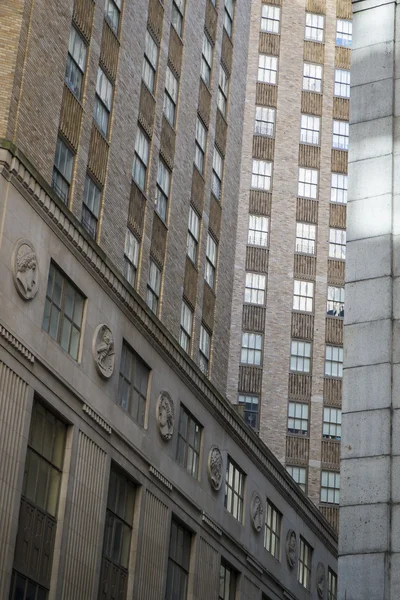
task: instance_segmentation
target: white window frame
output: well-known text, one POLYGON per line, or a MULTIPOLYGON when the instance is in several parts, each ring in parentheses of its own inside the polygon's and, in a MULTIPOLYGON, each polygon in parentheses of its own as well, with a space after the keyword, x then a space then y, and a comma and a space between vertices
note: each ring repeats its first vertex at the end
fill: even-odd
POLYGON ((198 245, 200 233, 200 218, 195 210, 190 205, 189 212, 188 226, 187 247, 187 255, 195 265, 197 264, 198 252, 198 245))
POLYGON ((94 118, 102 135, 107 138, 109 130, 109 121, 112 107, 113 93, 113 85, 100 66, 98 70, 96 86, 95 104, 94 111, 94 118))
POLYGON ((191 344, 193 325, 193 318, 194 314, 192 309, 188 305, 185 301, 182 301, 181 313, 180 332, 180 339, 179 339, 181 347, 189 354, 191 349, 191 344))
POLYGON ((339 346, 330 345, 326 345, 325 350, 325 362, 324 373, 326 377, 342 378, 343 374, 343 359, 344 355, 343 351, 343 347, 339 346))
POLYGON ((312 548, 300 534, 299 552, 298 563, 298 581, 302 586, 308 590, 312 589, 311 588, 312 560, 313 549, 312 548))
POLYGON ((318 93, 322 93, 322 85, 323 65, 305 62, 303 66, 303 90, 318 93))
POLYGON ((74 25, 71 26, 69 41, 67 61, 66 68, 65 81, 71 91, 79 101, 81 100, 83 89, 84 77, 86 68, 87 48, 86 42, 74 25))
POLYGON ((328 567, 328 600, 337 600, 338 596, 337 595, 338 591, 337 576, 335 572, 328 567))
POLYGON ((105 18, 113 31, 118 36, 120 20, 122 5, 122 0, 106 0, 105 11, 105 18))
POLYGON ((160 295, 161 291, 161 285, 162 271, 151 258, 150 260, 149 271, 147 289, 147 304, 152 311, 156 314, 158 313, 160 295))
POLYGON ((275 123, 276 109, 271 107, 257 106, 255 108, 255 116, 254 135, 261 135, 270 137, 274 137, 275 131, 275 123))
POLYGON ((348 175, 341 173, 331 173, 331 196, 330 201, 334 203, 343 204, 347 204, 348 194, 348 175))
POLYGON ((232 38, 233 29, 234 15, 234 4, 235 0, 225 0, 224 5, 225 3, 224 10, 224 28, 228 36, 228 37, 232 38))
POLYGON ((287 429, 288 433, 303 436, 307 436, 309 431, 309 405, 305 403, 289 401, 288 406, 288 416, 287 429))
POLYGON ((242 332, 241 351, 241 358, 240 360, 241 364, 245 364, 259 366, 262 364, 262 353, 263 335, 250 332, 242 332))
POLYGON ((350 98, 350 70, 344 69, 335 68, 334 75, 334 96, 339 97, 346 98, 350 98))
POLYGON ((132 172, 132 177, 135 182, 142 191, 145 192, 147 185, 147 174, 150 150, 150 140, 139 125, 138 127, 135 144, 135 151, 132 172))
POLYGON ((204 168, 207 139, 207 130, 199 117, 197 117, 196 125, 195 146, 195 165, 200 173, 203 175, 204 173, 204 168))
POLYGON ((262 4, 261 21, 261 31, 268 33, 279 34, 280 32, 280 7, 274 5, 262 4))
POLYGON ((293 479, 306 494, 307 487, 307 469, 304 467, 286 465, 286 470, 293 479))
POLYGON ((316 225, 307 223, 300 222, 296 222, 296 237, 295 252, 302 254, 315 255, 316 239, 316 225))
POLYGON ((331 471, 327 471, 321 470, 321 484, 320 497, 321 503, 328 504, 333 504, 338 505, 340 501, 340 473, 335 472, 331 471))
POLYGON ((314 290, 314 283, 309 281, 299 280, 295 279, 294 282, 293 307, 293 310, 312 313, 313 312, 314 290))
POLYGON ((301 114, 300 142, 301 144, 319 145, 320 141, 320 133, 321 121, 320 117, 312 115, 305 114, 301 114))
POLYGON ((252 162, 252 168, 251 187, 254 189, 259 189, 267 191, 271 190, 272 170, 272 162, 263 160, 253 159, 252 162))
POLYGON ((264 543, 265 549, 275 558, 279 561, 280 560, 281 538, 282 523, 283 517, 282 513, 267 498, 264 543))
POLYGON ((219 77, 218 92, 217 105, 222 115, 226 117, 227 113, 227 109, 229 89, 229 77, 222 65, 220 65, 219 77))
POLYGON ((217 255, 218 249, 218 245, 208 231, 207 239, 206 254, 205 276, 205 280, 212 290, 215 290, 216 276, 217 255))
POLYGON ((170 192, 171 180, 171 173, 163 160, 159 156, 159 160, 157 174, 156 192, 155 203, 155 209, 158 214, 163 222, 166 223, 167 220, 168 204, 170 192))
POLYGON ((218 150, 216 146, 214 146, 213 161, 212 175, 211 190, 216 199, 219 201, 221 200, 222 187, 223 169, 224 160, 222 156, 218 150))
POLYGON ((323 413, 323 429, 322 436, 324 439, 341 440, 342 409, 335 407, 328 407, 324 406, 323 413))
POLYGON ((225 481, 225 491, 224 506, 231 515, 241 523, 242 523, 243 519, 244 495, 245 487, 245 480, 246 476, 244 472, 228 455, 227 467, 225 481))
POLYGON ((349 122, 343 121, 333 120, 333 128, 332 130, 333 134, 332 141, 332 145, 333 149, 348 150, 349 146, 349 122))
POLYGON ((177 78, 173 73, 169 66, 167 66, 165 87, 164 94, 163 111, 166 118, 172 127, 175 127, 176 115, 176 110, 178 98, 179 83, 177 78))
POLYGON ((349 48, 353 47, 352 46, 352 21, 343 19, 337 19, 336 34, 336 46, 341 46, 349 48))
POLYGON ((268 245, 269 221, 268 217, 250 214, 249 219, 248 238, 247 243, 250 245, 267 247, 268 245))
POLYGON ((259 54, 259 60, 257 81, 269 84, 276 85, 277 81, 278 63, 278 58, 274 56, 271 56, 263 54, 259 54))
POLYGON ((137 239, 135 235, 127 228, 125 240, 124 255, 124 276, 130 284, 134 287, 136 283, 136 279, 139 259, 140 243, 137 239))
POLYGON ((185 8, 185 0, 173 0, 172 7, 171 23, 178 35, 178 36, 182 38, 183 31, 183 27, 185 8))
POLYGON ((344 308, 345 292, 345 288, 340 286, 332 286, 328 285, 327 300, 327 315, 339 317, 344 317, 344 308))
POLYGON ((322 43, 324 42, 324 16, 312 13, 306 13, 305 36, 305 40, 307 40, 322 43))
POLYGON ((290 368, 291 372, 307 373, 311 373, 311 358, 312 354, 311 349, 311 343, 309 342, 297 340, 292 340, 291 343, 290 368))
POLYGON ((330 258, 341 260, 345 260, 346 256, 346 230, 342 229, 330 228, 329 231, 329 250, 328 254, 330 258))
POLYGON ((208 330, 201 323, 200 331, 199 354, 199 363, 200 369, 207 377, 209 373, 209 368, 211 349, 211 336, 208 330))
POLYGON ((318 170, 299 167, 298 192, 298 196, 301 197, 313 199, 318 199, 318 170))
POLYGON ((91 237, 96 238, 98 222, 100 212, 102 191, 99 187, 87 173, 85 181, 82 209, 82 225, 91 237))
POLYGON ((208 37, 208 36, 204 31, 203 40, 202 54, 201 69, 201 77, 208 88, 211 84, 211 80, 213 57, 213 47, 212 43, 208 37))
POLYGON ((245 285, 245 291, 244 302, 250 304, 263 305, 265 304, 266 286, 266 275, 257 273, 246 272, 245 285))
POLYGON ((158 64, 159 49, 156 42, 151 35, 148 29, 146 29, 145 43, 145 47, 143 63, 142 70, 142 79, 149 91, 153 94, 155 93, 156 81, 156 76, 158 64))
POLYGON ((246 423, 256 431, 258 431, 259 413, 259 397, 255 395, 251 394, 239 394, 238 399, 238 405, 243 407, 243 416, 246 423))
POLYGON ((60 135, 57 139, 57 141, 53 169, 52 186, 56 193, 65 204, 68 204, 75 159, 75 155, 60 135))

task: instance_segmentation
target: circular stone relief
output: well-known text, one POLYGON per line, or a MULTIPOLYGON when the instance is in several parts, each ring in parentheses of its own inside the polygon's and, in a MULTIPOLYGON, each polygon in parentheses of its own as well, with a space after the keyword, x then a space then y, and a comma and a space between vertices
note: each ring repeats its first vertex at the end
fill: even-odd
POLYGON ((323 564, 324 563, 319 562, 317 566, 316 575, 316 581, 318 597, 320 598, 324 598, 326 586, 326 581, 325 568, 323 564))
POLYGON ((21 239, 16 242, 12 255, 12 268, 14 283, 19 295, 25 300, 32 300, 38 291, 39 281, 38 262, 36 252, 31 242, 27 239, 21 239))
POLYGON ((264 509, 261 497, 258 492, 254 492, 251 499, 250 506, 250 513, 252 525, 256 532, 260 532, 263 526, 263 522, 264 509))
POLYGON ((223 472, 223 461, 222 454, 218 446, 212 446, 209 453, 208 460, 208 474, 211 486, 216 492, 221 488, 223 472))
POLYGON ((286 537, 286 556, 289 567, 292 569, 296 566, 297 562, 297 538, 296 534, 294 530, 289 530, 286 537))
POLYGON ((173 434, 175 418, 175 413, 174 404, 168 392, 165 391, 161 392, 157 401, 156 412, 156 416, 160 434, 162 438, 166 441, 168 441, 172 438, 173 434))
POLYGON ((114 338, 111 330, 106 324, 101 324, 96 327, 93 338, 92 351, 96 366, 97 369, 100 375, 105 378, 109 378, 113 374, 115 359, 114 338))

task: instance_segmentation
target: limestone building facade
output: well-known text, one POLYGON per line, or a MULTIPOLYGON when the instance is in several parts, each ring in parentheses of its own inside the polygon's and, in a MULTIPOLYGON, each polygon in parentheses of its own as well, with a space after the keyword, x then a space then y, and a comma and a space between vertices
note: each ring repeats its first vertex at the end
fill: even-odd
POLYGON ((311 0, 296 2, 258 0, 252 3, 237 237, 228 386, 228 398, 243 407, 245 417, 335 528, 338 526, 343 347, 344 275, 346 244, 346 217, 352 9, 350 0, 311 0))
POLYGON ((232 299, 235 235, 238 207, 243 114, 251 1, 119 0, 7 0, 0 5, 1 88, 0 97, 0 249, 1 288, 0 337, 0 598, 12 600, 233 600, 334 599, 337 587, 337 538, 335 532, 226 398, 230 310, 232 299))

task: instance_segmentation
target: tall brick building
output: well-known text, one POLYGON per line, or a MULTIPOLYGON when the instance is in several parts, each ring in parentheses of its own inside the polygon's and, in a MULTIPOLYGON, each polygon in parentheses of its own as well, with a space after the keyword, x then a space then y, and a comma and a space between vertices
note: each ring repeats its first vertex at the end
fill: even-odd
POLYGON ((230 324, 243 130, 251 9, 251 0, 6 0, 0 3, 0 400, 0 598, 12 600, 274 600, 336 597, 336 532, 227 399, 230 324))
POLYGON ((351 0, 309 0, 305 2, 270 2, 257 0, 252 4, 236 254, 228 392, 231 401, 242 405, 245 417, 336 529, 338 524, 340 431, 342 386, 344 289, 350 76, 351 18, 351 0))

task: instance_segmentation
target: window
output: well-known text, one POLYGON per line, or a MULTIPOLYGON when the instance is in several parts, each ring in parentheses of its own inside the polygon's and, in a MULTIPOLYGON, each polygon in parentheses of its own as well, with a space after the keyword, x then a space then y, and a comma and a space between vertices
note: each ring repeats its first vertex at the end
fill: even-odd
POLYGON ((221 195, 222 182, 223 170, 223 159, 221 155, 214 145, 213 164, 212 179, 211 190, 215 197, 220 201, 221 195))
POLYGON ((158 59, 158 47, 148 30, 146 30, 144 58, 142 70, 142 78, 148 89, 153 94, 155 90, 155 81, 158 59))
POLYGON ((144 425, 146 401, 150 370, 148 367, 132 349, 124 342, 122 348, 122 352, 120 366, 117 403, 125 410, 142 426, 144 425))
POLYGON ((255 119, 255 126, 254 131, 255 135, 264 135, 274 137, 275 119, 275 109, 273 108, 258 106, 256 106, 255 119))
POLYGON ((209 365, 211 345, 211 338, 210 334, 205 327, 201 324, 200 332, 199 355, 199 362, 200 370, 207 376, 209 372, 209 365))
POLYGON ((134 160, 133 165, 132 176, 135 182, 142 191, 145 191, 146 186, 147 172, 149 157, 149 148, 150 144, 149 140, 140 127, 139 126, 136 138, 134 160))
POLYGON ((292 340, 291 345, 290 371, 299 372, 309 373, 311 369, 311 344, 307 342, 299 341, 292 340))
POLYGON ((342 317, 344 316, 344 297, 345 291, 344 287, 328 286, 327 307, 327 314, 330 315, 342 317))
POLYGON ((319 144, 320 128, 320 118, 315 116, 301 114, 301 121, 300 142, 310 144, 317 145, 319 144))
POLYGON ((282 515, 274 505, 268 500, 267 500, 264 545, 266 549, 272 556, 278 560, 280 559, 280 543, 281 531, 282 515))
POLYGON ((308 435, 309 405, 307 404, 295 402, 289 402, 288 409, 288 432, 293 434, 308 435))
POLYGON ((241 359, 241 363, 246 364, 257 365, 261 365, 262 351, 262 335, 253 333, 242 333, 241 359))
POLYGON ((172 10, 171 23, 176 31, 180 37, 182 37, 183 29, 183 21, 185 6, 185 0, 174 0, 172 6, 172 10))
POLYGON ((337 19, 337 23, 336 44, 337 46, 352 47, 352 22, 347 20, 337 19))
POLYGON ((337 408, 329 407, 324 407, 323 420, 323 438, 329 439, 340 440, 341 438, 341 431, 342 413, 341 409, 337 408))
POLYGON ((335 69, 334 94, 334 95, 339 97, 350 98, 350 71, 341 69, 335 69))
POLYGON ((238 400, 239 405, 244 407, 244 419, 247 424, 255 430, 258 431, 259 411, 259 400, 258 396, 246 395, 239 395, 238 400))
POLYGON ((188 232, 187 241, 187 254, 194 264, 198 263, 197 262, 198 250, 198 245, 200 226, 200 219, 199 217, 192 207, 190 207, 189 212, 188 232))
POLYGON ((212 63, 213 55, 213 48, 211 43, 206 33, 204 33, 203 40, 202 56, 201 67, 201 76, 205 84, 210 88, 211 80, 212 63))
POLYGON ((195 165, 199 171, 203 175, 204 173, 204 163, 206 147, 207 132, 205 127, 199 117, 197 117, 196 126, 195 149, 195 165))
POLYGON ((53 555, 58 507, 67 430, 67 426, 35 399, 33 406, 26 457, 14 563, 14 569, 10 594, 10 600, 47 600, 47 589, 50 585, 50 575, 53 555), (28 556, 36 558, 27 561, 28 556), (27 526, 27 517, 29 517, 29 526, 27 526), (28 579, 25 574, 35 580, 28 579))
POLYGON ((347 204, 348 188, 348 176, 343 174, 337 173, 332 173, 331 178, 331 202, 347 204))
POLYGON ((159 159, 157 177, 156 193, 155 204, 155 210, 159 215, 163 222, 166 222, 167 216, 167 207, 170 190, 170 172, 160 157, 159 159))
POLYGON ((106 0, 105 12, 105 16, 107 21, 115 33, 118 34, 120 17, 122 2, 122 0, 106 0))
POLYGON ((318 42, 323 42, 324 36, 324 16, 308 13, 306 13, 305 39, 318 42))
POLYGON ((226 117, 227 111, 228 92, 229 86, 229 79, 227 74, 225 70, 222 66, 220 66, 219 79, 218 94, 217 105, 223 116, 226 117))
POLYGON ((312 553, 312 547, 306 542, 302 536, 300 536, 300 542, 298 562, 298 582, 308 590, 310 590, 311 586, 311 575, 312 553))
POLYGON ((82 225, 91 237, 96 238, 98 220, 100 211, 101 197, 101 190, 88 175, 86 175, 83 204, 82 209, 82 225))
POLYGON ((72 181, 72 175, 74 159, 74 154, 60 137, 57 140, 56 150, 52 178, 52 186, 56 193, 65 204, 68 204, 70 186, 72 181))
POLYGON ((181 315, 180 338, 180 344, 184 350, 188 353, 190 353, 190 348, 192 332, 193 320, 193 312, 185 302, 182 302, 181 315))
POLYGON ((225 0, 224 23, 224 27, 229 37, 232 37, 233 24, 234 16, 234 0, 225 0))
POLYGON ((337 121, 333 120, 333 148, 335 149, 348 150, 349 142, 349 123, 344 121, 337 121))
POLYGON ((304 63, 303 70, 303 90, 321 93, 322 91, 322 66, 320 65, 308 63, 304 63))
POLYGON ((164 95, 164 101, 163 108, 164 114, 167 119, 173 128, 175 125, 176 108, 178 96, 178 81, 177 79, 169 67, 167 67, 166 74, 166 79, 164 95))
POLYGON ((261 31, 269 33, 279 34, 280 30, 280 8, 278 7, 264 4, 262 5, 261 24, 261 31))
POLYGON ((147 304, 152 311, 157 314, 160 294, 161 282, 161 270, 157 266, 154 261, 150 259, 150 264, 148 281, 147 288, 147 304))
POLYGON ((201 433, 202 427, 189 411, 185 407, 181 405, 180 410, 177 451, 176 460, 180 464, 196 479, 198 478, 199 464, 201 433))
POLYGON ((346 230, 330 228, 329 233, 329 257, 339 259, 345 260, 346 256, 346 230))
POLYGON ((171 526, 170 539, 165 600, 186 600, 189 569, 191 541, 191 535, 189 531, 176 521, 172 519, 171 526))
POLYGON ((205 275, 205 279, 208 284, 213 291, 215 287, 216 261, 217 263, 217 245, 209 233, 208 234, 207 239, 206 256, 205 275))
POLYGON ((337 576, 329 567, 328 570, 328 600, 337 600, 337 576))
POLYGON ((65 78, 66 83, 78 100, 80 100, 82 95, 82 89, 83 81, 86 65, 87 47, 85 41, 74 26, 71 27, 69 42, 65 78))
POLYGON ((113 88, 112 84, 99 66, 97 77, 95 102, 94 113, 94 118, 103 136, 107 138, 109 126, 109 120, 112 104, 113 88))
POLYGON ((289 466, 285 466, 287 471, 302 490, 306 493, 306 468, 302 467, 289 466))
POLYGON ((268 246, 268 218, 263 216, 249 215, 249 221, 248 244, 252 245, 261 246, 268 246))
POLYGON ((318 195, 318 171, 314 169, 299 168, 298 196, 314 199, 317 199, 318 195))
POLYGON ((253 304, 264 305, 265 301, 266 276, 256 273, 246 273, 245 292, 245 302, 253 304))
POLYGON ((316 225, 312 225, 304 223, 296 223, 296 243, 295 250, 297 253, 301 253, 315 255, 316 225))
POLYGON ((236 594, 236 572, 226 562, 222 560, 220 567, 219 590, 218 600, 235 600, 236 594))
POLYGON ((127 228, 125 240, 124 259, 124 276, 131 285, 134 286, 136 282, 136 277, 138 265, 139 255, 139 249, 140 245, 139 242, 132 232, 127 228))
POLYGON ((259 56, 258 81, 270 84, 277 84, 277 77, 278 61, 277 57, 260 54, 259 56))
POLYGON ((293 310, 308 312, 313 312, 313 306, 314 284, 311 282, 298 280, 294 280, 294 289, 293 306, 293 310))
POLYGON ((256 189, 260 189, 268 191, 271 189, 272 166, 272 162, 269 162, 261 160, 257 160, 253 159, 252 164, 252 170, 251 187, 256 189))
POLYGON ((66 351, 76 360, 78 359, 79 348, 83 316, 84 301, 84 297, 72 283, 60 272, 56 266, 52 263, 50 267, 47 286, 45 306, 42 327, 48 334, 60 344, 62 348, 66 351))
POLYGON ((336 346, 328 346, 327 344, 325 354, 325 375, 331 377, 343 377, 343 348, 336 346))
POLYGON ((129 561, 135 499, 135 486, 124 475, 112 467, 110 475, 106 515, 101 574, 100 579, 100 590, 112 588, 117 597, 126 598, 126 592, 129 561))
POLYGON ((240 522, 242 522, 243 512, 244 486, 245 474, 232 460, 228 455, 228 461, 225 484, 225 493, 224 506, 233 516, 236 519, 240 522))
POLYGON ((335 472, 327 471, 321 471, 321 502, 329 503, 334 504, 339 504, 340 496, 340 474, 335 472))

